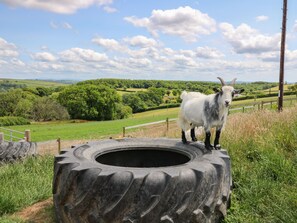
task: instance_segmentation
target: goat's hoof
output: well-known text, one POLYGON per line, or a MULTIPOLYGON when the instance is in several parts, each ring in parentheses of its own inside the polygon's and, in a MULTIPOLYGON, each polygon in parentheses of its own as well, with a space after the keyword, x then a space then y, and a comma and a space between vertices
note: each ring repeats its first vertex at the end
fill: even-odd
POLYGON ((208 151, 212 151, 213 150, 213 146, 209 145, 210 146, 205 146, 205 149, 208 151))
POLYGON ((217 145, 216 144, 214 148, 216 149, 214 150, 221 150, 221 146, 222 145, 218 144, 217 145))
POLYGON ((196 137, 191 139, 193 140, 191 141, 195 142, 198 141, 196 137))
POLYGON ((184 144, 188 144, 190 143, 186 140, 182 140, 182 143, 184 144))

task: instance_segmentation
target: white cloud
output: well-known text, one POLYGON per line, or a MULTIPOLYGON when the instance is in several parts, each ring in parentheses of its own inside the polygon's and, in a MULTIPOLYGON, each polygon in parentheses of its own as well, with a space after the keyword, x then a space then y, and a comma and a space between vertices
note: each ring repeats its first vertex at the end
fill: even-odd
POLYGON ((45 71, 64 71, 66 70, 66 66, 65 68, 62 64, 52 63, 42 62, 38 62, 31 65, 32 70, 33 68, 36 72, 45 71))
POLYGON ((131 46, 136 47, 152 47, 157 46, 157 41, 151 38, 148 38, 144 36, 140 35, 136 36, 135 36, 131 38, 126 38, 123 40, 131 46))
POLYGON ((41 53, 36 53, 32 55, 32 58, 35 60, 47 62, 51 62, 56 61, 56 57, 52 54, 48 52, 39 52, 41 53))
POLYGON ((65 22, 63 24, 62 22, 62 27, 65 29, 72 29, 72 27, 69 23, 65 22))
POLYGON ((36 9, 40 9, 56 13, 65 14, 70 14, 74 13, 78 10, 83 8, 87 8, 93 5, 105 6, 106 5, 112 4, 113 0, 82 0, 76 1, 62 0, 58 0, 52 1, 46 0, 2 0, 2 3, 4 3, 12 7, 20 7, 36 9))
POLYGON ((242 24, 235 28, 231 24, 227 23, 220 23, 220 27, 225 38, 232 46, 235 52, 239 54, 243 54, 247 53, 250 54, 259 54, 265 52, 275 51, 279 49, 280 34, 276 34, 271 36, 262 34, 258 31, 252 28, 246 24, 242 24))
POLYGON ((50 27, 54 29, 60 29, 58 28, 67 29, 73 29, 73 27, 67 22, 58 23, 51 21, 50 23, 50 27))
POLYGON ((180 7, 176 9, 166 10, 153 10, 151 16, 148 18, 127 17, 123 18, 128 22, 132 23, 134 26, 147 28, 152 35, 157 36, 159 32, 169 35, 179 36, 180 37, 187 41, 193 42, 197 40, 201 35, 208 35, 216 31, 216 23, 214 19, 196 9, 195 9, 188 6, 184 7, 180 7))
POLYGON ((59 53, 60 59, 64 62, 84 62, 82 61, 89 62, 95 62, 106 61, 108 58, 106 54, 99 53, 93 50, 89 49, 75 48, 71 48, 71 49, 63 51, 59 53))
POLYGON ((17 48, 14 44, 10 43, 9 43, 4 39, 0 37, 0 57, 15 57, 19 56, 19 54, 17 48))
POLYGON ((295 20, 293 27, 293 31, 296 32, 297 32, 297 20, 295 20))
POLYGON ((10 61, 12 65, 24 67, 25 65, 25 63, 19 59, 15 58, 12 58, 10 61))
POLYGON ((113 39, 109 39, 98 37, 92 39, 92 42, 108 50, 123 52, 124 52, 128 49, 117 41, 118 40, 113 39))
POLYGON ((127 62, 128 67, 129 66, 132 66, 133 68, 137 67, 139 68, 143 68, 148 66, 152 64, 152 63, 149 59, 145 58, 129 58, 127 62))
POLYGON ((50 25, 53 29, 55 29, 59 28, 59 25, 52 21, 51 20, 50 25))
POLYGON ((257 16, 256 19, 256 21, 260 22, 265 21, 266 21, 270 18, 268 16, 260 15, 262 16, 257 16))
POLYGON ((105 12, 109 13, 113 13, 117 12, 117 9, 109 6, 104 6, 103 8, 105 12))
POLYGON ((213 58, 213 59, 217 58, 221 58, 225 55, 216 49, 212 48, 205 46, 207 47, 198 47, 195 51, 197 56, 202 58, 209 59, 213 58))
POLYGON ((289 61, 296 61, 297 59, 297 50, 289 51, 291 50, 286 50, 286 53, 285 58, 289 61))

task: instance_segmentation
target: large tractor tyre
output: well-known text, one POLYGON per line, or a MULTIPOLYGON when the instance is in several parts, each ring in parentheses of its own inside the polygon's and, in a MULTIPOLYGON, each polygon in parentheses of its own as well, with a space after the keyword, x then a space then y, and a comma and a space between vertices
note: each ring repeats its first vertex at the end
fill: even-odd
POLYGON ((24 158, 29 156, 33 156, 37 154, 37 147, 36 143, 32 142, 3 142, 1 143, 0 144, 0 161, 3 162, 12 162, 16 160, 24 158))
POLYGON ((62 223, 78 223, 82 222, 99 223, 174 223, 204 223, 220 222, 224 217, 230 201, 231 175, 230 159, 225 150, 215 150, 204 154, 204 145, 200 143, 193 143, 186 145, 175 139, 142 139, 104 140, 74 147, 73 149, 66 151, 55 157, 53 187, 53 197, 57 221, 62 223))

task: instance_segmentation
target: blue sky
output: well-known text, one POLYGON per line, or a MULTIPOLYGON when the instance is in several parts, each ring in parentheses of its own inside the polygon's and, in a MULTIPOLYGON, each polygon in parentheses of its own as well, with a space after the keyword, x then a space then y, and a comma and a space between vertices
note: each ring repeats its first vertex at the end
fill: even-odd
MULTIPOLYGON (((0 0, 0 78, 40 79, 74 79, 81 80, 101 78, 115 78, 216 81, 216 77, 220 76, 229 81, 235 77, 242 81, 270 81, 277 82, 279 77, 279 56, 280 36, 282 20, 282 0, 251 0, 247 1, 231 0, 212 0, 180 1, 172 0, 150 1, 128 0, 87 0, 81 1, 57 0, 0 0)), ((285 73, 285 81, 292 82, 297 82, 297 0, 288 0, 288 10, 285 73)))

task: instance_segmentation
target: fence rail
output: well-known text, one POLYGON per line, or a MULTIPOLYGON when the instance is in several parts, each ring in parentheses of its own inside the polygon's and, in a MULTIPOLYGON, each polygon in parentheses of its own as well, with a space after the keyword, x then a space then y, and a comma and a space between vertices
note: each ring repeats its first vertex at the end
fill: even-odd
POLYGON ((15 130, 2 127, 0 127, 0 143, 4 141, 9 142, 9 141, 11 142, 15 140, 22 141, 20 140, 29 141, 27 142, 31 141, 31 135, 30 130, 26 130, 23 132, 15 130), (10 138, 7 140, 5 139, 10 138))
MULTIPOLYGON (((264 108, 264 106, 269 105, 271 109, 273 104, 278 104, 278 100, 271 100, 269 101, 263 101, 253 102, 246 104, 239 104, 234 108, 230 108, 229 110, 229 114, 231 111, 242 110, 244 113, 246 109, 250 109, 251 108, 255 109, 257 106, 258 110, 260 110, 264 108)), ((292 102, 297 100, 297 98, 286 98, 282 101, 290 101, 290 104, 292 104, 294 103, 292 102)))
POLYGON ((164 120, 153 122, 147 123, 131 126, 123 127, 123 136, 124 138, 126 134, 126 130, 136 128, 148 126, 162 123, 166 123, 166 131, 170 130, 169 129, 169 122, 174 121, 178 120, 176 119, 178 118, 171 118, 173 119, 166 118, 166 120, 164 120))

